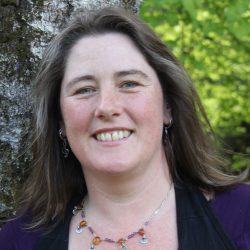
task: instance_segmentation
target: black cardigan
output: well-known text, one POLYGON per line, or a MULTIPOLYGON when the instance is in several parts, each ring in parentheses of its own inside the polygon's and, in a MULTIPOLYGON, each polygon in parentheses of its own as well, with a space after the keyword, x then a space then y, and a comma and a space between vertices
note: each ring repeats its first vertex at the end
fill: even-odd
MULTIPOLYGON (((236 249, 231 241, 227 236, 214 214, 208 202, 200 191, 189 190, 191 189, 179 185, 175 187, 177 214, 178 242, 179 246, 178 250, 236 250, 236 249)), ((68 250, 68 242, 69 226, 72 215, 72 210, 76 200, 75 200, 69 204, 68 211, 65 220, 58 225, 55 230, 41 238, 37 243, 36 250, 68 250)))

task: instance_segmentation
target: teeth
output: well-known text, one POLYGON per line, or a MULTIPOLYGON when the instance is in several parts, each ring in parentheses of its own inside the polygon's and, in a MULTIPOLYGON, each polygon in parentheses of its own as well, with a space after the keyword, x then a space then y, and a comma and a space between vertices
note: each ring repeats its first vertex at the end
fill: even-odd
POLYGON ((102 141, 115 141, 120 140, 127 137, 131 134, 131 132, 126 130, 119 130, 121 131, 108 132, 104 133, 100 133, 96 135, 97 140, 102 141))
POLYGON ((125 132, 124 130, 124 137, 128 137, 130 134, 130 132, 126 130, 125 132))
POLYGON ((112 135, 112 140, 118 140, 119 138, 119 136, 118 132, 113 132, 112 135))

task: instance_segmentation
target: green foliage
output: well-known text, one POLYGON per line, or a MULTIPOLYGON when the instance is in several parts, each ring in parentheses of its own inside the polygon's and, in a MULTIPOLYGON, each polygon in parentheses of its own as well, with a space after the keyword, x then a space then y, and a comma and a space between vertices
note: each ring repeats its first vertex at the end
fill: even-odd
POLYGON ((207 112, 212 125, 218 137, 222 139, 224 147, 229 148, 236 153, 229 156, 229 160, 233 169, 238 170, 250 165, 250 63, 250 5, 248 1, 242 0, 233 1, 229 0, 220 1, 208 0, 145 0, 141 9, 141 15, 144 20, 151 25, 171 49, 176 56, 180 59, 194 81, 207 112))

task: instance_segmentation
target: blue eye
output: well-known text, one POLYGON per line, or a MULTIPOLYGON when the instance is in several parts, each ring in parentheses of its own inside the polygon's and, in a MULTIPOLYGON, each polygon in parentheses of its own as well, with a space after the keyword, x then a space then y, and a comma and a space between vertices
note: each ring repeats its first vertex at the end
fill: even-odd
POLYGON ((83 87, 81 88, 77 90, 76 90, 75 94, 80 95, 89 95, 93 94, 96 90, 95 88, 91 87, 83 87))
POLYGON ((121 84, 121 88, 133 88, 138 86, 140 85, 136 82, 130 81, 126 81, 128 82, 124 82, 121 84))

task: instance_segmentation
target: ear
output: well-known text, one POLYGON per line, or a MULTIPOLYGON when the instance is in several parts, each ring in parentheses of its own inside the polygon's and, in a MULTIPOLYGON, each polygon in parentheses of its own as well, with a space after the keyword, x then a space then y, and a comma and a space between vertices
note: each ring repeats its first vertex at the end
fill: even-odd
POLYGON ((172 115, 171 108, 169 104, 170 103, 166 103, 165 105, 164 112, 164 121, 163 121, 165 125, 169 124, 171 119, 172 119, 172 115))

